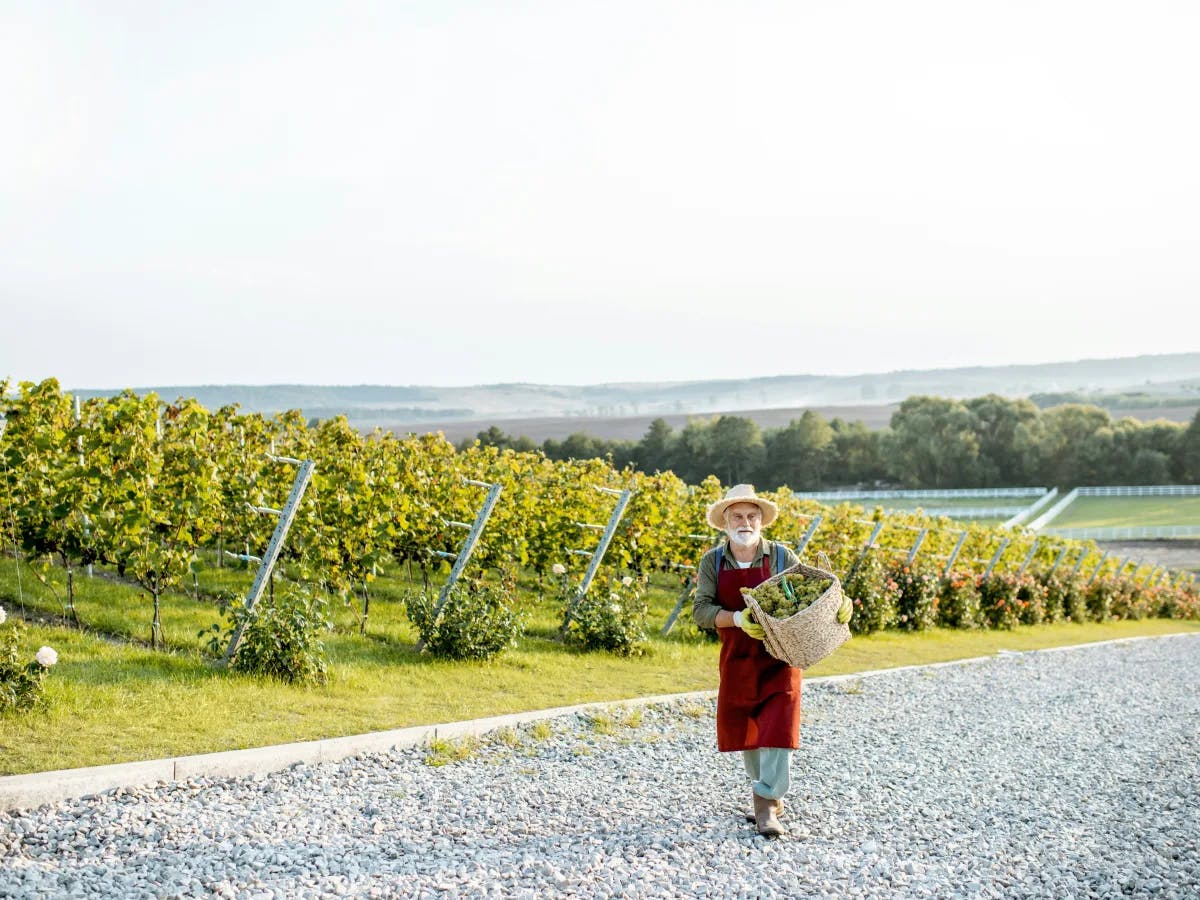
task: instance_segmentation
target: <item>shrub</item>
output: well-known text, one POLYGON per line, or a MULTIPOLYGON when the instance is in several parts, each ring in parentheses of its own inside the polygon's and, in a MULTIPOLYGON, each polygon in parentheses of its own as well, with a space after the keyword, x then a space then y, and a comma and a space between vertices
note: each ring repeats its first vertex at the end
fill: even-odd
POLYGON ((1002 629, 1010 629, 1021 623, 1017 599, 1018 584, 1015 576, 1002 574, 991 574, 978 580, 981 611, 986 625, 991 628, 1002 629))
POLYGON ((895 626, 898 620, 897 602, 899 586, 888 574, 882 560, 874 553, 868 552, 859 565, 843 583, 843 593, 853 599, 854 613, 849 625, 853 633, 865 634, 895 626))
POLYGON ((948 628, 978 628, 984 623, 980 605, 980 595, 976 577, 972 572, 952 572, 939 581, 938 623, 948 628))
POLYGON ((241 641, 231 663, 234 671, 274 678, 287 683, 322 683, 328 678, 328 662, 321 633, 330 630, 331 625, 324 611, 324 601, 304 586, 292 586, 277 594, 273 603, 260 602, 248 612, 241 597, 223 605, 228 624, 223 635, 219 624, 214 624, 209 633, 209 647, 215 655, 223 651, 234 631, 244 624, 241 641))
POLYGON ((425 650, 440 658, 487 660, 515 645, 524 628, 524 617, 516 604, 515 578, 506 573, 499 584, 490 584, 478 579, 460 579, 450 591, 439 613, 434 616, 439 594, 432 591, 411 592, 405 599, 407 614, 417 629, 425 650))
POLYGON ((607 578, 604 585, 594 583, 588 593, 577 602, 563 634, 568 643, 585 650, 607 651, 626 656, 639 655, 644 652, 644 645, 647 638, 646 630, 647 604, 644 598, 646 584, 645 579, 626 575, 620 579, 614 575, 607 578))
POLYGON ((1021 624, 1034 625, 1040 624, 1045 621, 1045 607, 1047 591, 1041 581, 1030 575, 1024 574, 1015 576, 1016 589, 1015 598, 1018 616, 1021 624))
POLYGON ((1084 594, 1088 618, 1093 621, 1102 622, 1112 619, 1112 610, 1119 588, 1114 579, 1104 578, 1097 578, 1084 589, 1084 594))
POLYGON ((57 662, 57 654, 51 647, 41 647, 31 661, 22 661, 20 646, 23 630, 19 624, 15 622, 5 628, 6 614, 0 607, 0 712, 32 709, 44 700, 44 680, 47 670, 57 662))
POLYGON ((1196 584, 1180 585, 1179 586, 1169 585, 1158 589, 1159 606, 1158 615, 1174 619, 1185 619, 1200 620, 1200 589, 1196 584))
POLYGON ((925 630, 933 627, 937 621, 937 611, 940 597, 939 580, 928 564, 922 564, 918 561, 911 564, 906 563, 896 567, 889 573, 891 579, 897 586, 897 620, 901 628, 912 630, 925 630))
POLYGON ((1050 575, 1042 580, 1045 590, 1045 621, 1053 623, 1068 619, 1078 622, 1086 621, 1086 611, 1079 579, 1073 576, 1050 575))
POLYGON ((1113 598, 1112 613, 1115 618, 1141 620, 1152 614, 1155 606, 1153 590, 1143 586, 1132 578, 1128 579, 1123 578, 1118 580, 1117 591, 1113 598))

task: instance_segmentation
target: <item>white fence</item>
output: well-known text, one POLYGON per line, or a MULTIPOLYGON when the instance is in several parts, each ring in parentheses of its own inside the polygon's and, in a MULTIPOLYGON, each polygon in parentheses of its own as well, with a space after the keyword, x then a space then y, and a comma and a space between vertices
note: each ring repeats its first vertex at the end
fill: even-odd
POLYGON ((1032 516, 1039 512, 1058 496, 1058 488, 1053 488, 1039 497, 1033 503, 1019 511, 1000 526, 1003 528, 1013 528, 1023 523, 1032 516))
POLYGON ((960 507, 926 508, 922 510, 927 516, 946 516, 952 518, 1001 518, 1025 511, 1028 507, 1022 506, 997 506, 995 507, 960 507))
POLYGON ((1078 489, 1080 496, 1200 496, 1200 485, 1147 485, 1145 486, 1104 486, 1082 487, 1078 489))
POLYGON ((1200 537, 1200 525, 1176 525, 1171 526, 1106 527, 1054 528, 1044 529, 1041 533, 1050 536, 1078 539, 1111 540, 1136 539, 1150 539, 1180 537, 1200 537))
POLYGON ((1079 494, 1080 489, 1076 488, 1071 491, 1060 500, 1052 507, 1036 519, 1028 523, 1028 528, 1036 532, 1041 529, 1055 518, 1068 506, 1076 499, 1079 494))
POLYGON ((1018 488, 927 489, 907 490, 843 490, 808 492, 794 492, 794 496, 800 499, 828 500, 883 499, 911 499, 1002 498, 1040 496, 1048 491, 1043 487, 1022 487, 1018 488))

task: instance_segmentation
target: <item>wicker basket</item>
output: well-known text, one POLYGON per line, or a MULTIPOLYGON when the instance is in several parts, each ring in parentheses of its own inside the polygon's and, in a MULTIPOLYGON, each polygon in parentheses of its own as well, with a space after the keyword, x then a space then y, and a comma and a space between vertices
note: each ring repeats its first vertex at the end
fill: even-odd
POLYGON ((747 606, 753 613, 754 620, 764 628, 764 645, 772 656, 793 666, 803 669, 813 666, 831 654, 852 636, 848 626, 837 621, 837 613, 844 599, 839 578, 833 573, 831 564, 826 554, 818 552, 818 561, 823 569, 798 563, 770 577, 765 583, 779 582, 785 575, 798 574, 831 582, 828 588, 808 606, 785 619, 776 618, 765 613, 754 598, 752 591, 742 594, 747 606))

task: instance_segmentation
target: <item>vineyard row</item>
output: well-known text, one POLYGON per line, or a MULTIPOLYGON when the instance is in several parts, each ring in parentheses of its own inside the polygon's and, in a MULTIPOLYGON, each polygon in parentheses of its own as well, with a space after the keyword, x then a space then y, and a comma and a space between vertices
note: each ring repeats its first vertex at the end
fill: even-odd
MULTIPOLYGON (((272 462, 271 454, 315 460, 315 474, 288 537, 282 557, 305 578, 337 593, 362 588, 378 572, 407 561, 428 570, 456 551, 463 535, 450 523, 473 520, 483 495, 472 481, 502 484, 502 493, 471 562, 484 569, 526 567, 545 575, 556 563, 580 573, 586 563, 568 550, 596 543, 588 523, 607 522, 614 499, 597 487, 634 492, 609 549, 606 564, 635 572, 680 569, 694 563, 715 535, 704 524, 704 509, 723 494, 715 476, 690 486, 670 472, 647 474, 599 460, 552 461, 540 454, 477 445, 460 451, 439 435, 400 437, 378 431, 364 436, 339 418, 310 426, 298 410, 267 417, 226 406, 211 412, 189 398, 165 405, 154 395, 90 399, 78 404, 52 380, 25 384, 4 404, 5 426, 0 439, 0 540, 32 556, 51 556, 65 563, 107 562, 157 596, 183 581, 199 548, 262 551, 275 523, 255 509, 279 506, 287 495, 295 470, 272 462)), ((781 507, 768 536, 797 545, 817 515, 822 519, 805 552, 825 551, 842 574, 854 568, 869 545, 873 554, 943 563, 955 555, 957 567, 982 572, 1062 565, 1100 579, 1116 575, 1120 560, 1106 559, 1093 543, 957 523, 912 512, 886 515, 846 504, 830 507, 782 488, 766 494, 781 507)), ((1177 575, 1135 565, 1124 576, 1175 580, 1177 575)))

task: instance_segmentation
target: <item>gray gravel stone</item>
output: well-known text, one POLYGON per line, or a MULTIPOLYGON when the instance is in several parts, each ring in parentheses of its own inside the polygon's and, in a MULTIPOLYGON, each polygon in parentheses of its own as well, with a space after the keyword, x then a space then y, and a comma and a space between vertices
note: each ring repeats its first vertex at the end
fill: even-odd
POLYGON ((712 704, 665 704, 644 709, 640 725, 600 733, 581 715, 554 720, 552 737, 540 740, 523 728, 517 741, 487 741, 466 761, 431 767, 424 747, 234 779, 196 778, 178 783, 124 790, 0 817, 0 897, 60 896, 185 897, 931 897, 1198 896, 1200 880, 1200 635, 1115 643, 1048 653, 1007 653, 986 661, 806 685, 803 748, 796 754, 785 820, 791 835, 767 842, 741 817, 750 795, 738 756, 716 753, 712 704))

